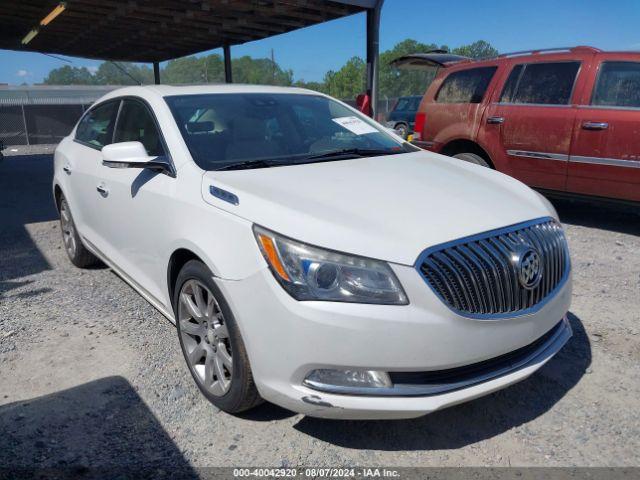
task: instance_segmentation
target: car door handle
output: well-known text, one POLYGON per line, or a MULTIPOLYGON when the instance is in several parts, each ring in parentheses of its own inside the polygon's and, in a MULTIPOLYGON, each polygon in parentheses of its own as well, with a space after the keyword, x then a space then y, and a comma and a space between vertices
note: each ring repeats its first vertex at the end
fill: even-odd
POLYGON ((70 175, 72 171, 70 167, 66 165, 64 166, 63 167, 63 171, 69 175, 70 175))
POLYGON ((96 188, 96 189, 103 197, 107 197, 109 193, 109 190, 105 187, 102 185, 98 185, 96 188))
POLYGON ((609 124, 605 122, 597 122, 587 121, 582 124, 582 129, 589 130, 605 130, 608 128, 609 124))
POLYGON ((490 124, 500 124, 504 123, 504 117, 497 116, 487 117, 487 123, 490 124))

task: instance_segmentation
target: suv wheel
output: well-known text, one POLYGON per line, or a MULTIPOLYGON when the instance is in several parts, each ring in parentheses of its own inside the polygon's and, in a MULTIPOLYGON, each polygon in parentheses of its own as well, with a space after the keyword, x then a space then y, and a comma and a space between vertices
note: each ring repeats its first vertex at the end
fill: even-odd
POLYGON ((85 268, 95 265, 99 263, 99 259, 85 248, 78 234, 66 197, 62 196, 59 203, 60 219, 60 224, 65 250, 70 260, 76 267, 85 268))
POLYGON ((174 308, 180 345, 190 372, 203 395, 218 408, 229 413, 237 413, 251 408, 262 402, 254 382, 246 350, 232 312, 213 280, 213 276, 209 269, 200 261, 193 260, 186 263, 178 275, 174 292, 174 308))
POLYGON ((396 125, 394 129, 396 130, 399 136, 406 140, 408 136, 408 126, 405 124, 400 123, 396 125))
POLYGON ((491 168, 489 164, 485 159, 478 155, 473 153, 460 153, 453 155, 453 158, 459 159, 467 162, 476 164, 485 167, 491 168))

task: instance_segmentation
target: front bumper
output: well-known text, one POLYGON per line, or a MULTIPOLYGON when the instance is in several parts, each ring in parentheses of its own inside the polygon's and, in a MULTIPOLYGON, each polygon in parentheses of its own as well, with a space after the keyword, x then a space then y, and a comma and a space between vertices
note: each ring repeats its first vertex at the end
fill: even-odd
POLYGON ((538 311, 530 315, 492 321, 480 321, 460 316, 448 309, 430 290, 414 268, 392 265, 410 300, 407 306, 370 305, 328 302, 297 302, 284 291, 266 267, 245 280, 229 281, 216 279, 235 315, 248 351, 256 384, 263 398, 288 409, 316 417, 361 419, 412 418, 484 395, 524 379, 543 365, 563 346, 571 335, 569 324, 564 318, 569 306, 571 294, 571 280, 567 281, 555 296, 538 311), (558 324, 559 319, 563 319, 556 333, 531 352, 521 364, 493 375, 447 390, 426 395, 424 391, 399 389, 384 396, 326 393, 302 385, 310 370, 323 368, 380 370, 390 372, 420 372, 451 369, 492 359, 529 345, 546 334, 558 324))

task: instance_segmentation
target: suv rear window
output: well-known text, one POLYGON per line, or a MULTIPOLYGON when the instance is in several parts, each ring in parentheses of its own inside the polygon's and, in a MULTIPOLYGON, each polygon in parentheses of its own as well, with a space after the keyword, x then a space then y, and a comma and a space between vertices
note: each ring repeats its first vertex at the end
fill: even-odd
POLYGON ((421 99, 421 97, 401 97, 398 101, 394 109, 394 111, 400 112, 409 111, 409 112, 418 110, 421 99))
POLYGON ((548 105, 564 105, 569 104, 575 80, 580 66, 580 62, 573 61, 569 62, 560 62, 525 64, 516 65, 513 69, 508 78, 500 98, 500 102, 505 103, 539 104, 548 105))
POLYGON ((493 76, 497 68, 493 66, 464 70, 452 73, 445 79, 435 98, 436 102, 441 103, 480 103, 493 76))
POLYGON ((592 98, 591 104, 598 106, 610 106, 640 108, 640 63, 635 62, 613 61, 607 61, 602 63, 592 98))

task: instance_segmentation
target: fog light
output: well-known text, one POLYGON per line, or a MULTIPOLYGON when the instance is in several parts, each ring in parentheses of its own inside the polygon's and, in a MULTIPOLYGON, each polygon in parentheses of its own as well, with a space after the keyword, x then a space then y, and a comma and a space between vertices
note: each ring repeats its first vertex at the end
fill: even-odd
POLYGON ((305 385, 318 390, 339 393, 349 393, 349 390, 363 388, 390 388, 392 385, 388 374, 382 371, 366 370, 345 370, 323 369, 318 369, 310 372, 304 380, 305 385))

